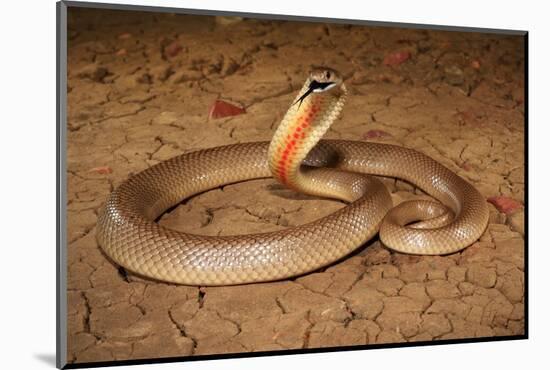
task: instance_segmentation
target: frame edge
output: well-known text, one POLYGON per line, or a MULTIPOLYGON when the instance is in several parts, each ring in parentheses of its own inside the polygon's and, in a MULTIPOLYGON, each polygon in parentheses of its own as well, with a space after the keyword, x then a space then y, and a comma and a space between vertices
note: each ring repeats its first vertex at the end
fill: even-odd
POLYGON ((409 23, 402 22, 369 20, 338 18, 330 18, 318 16, 308 16, 285 14, 279 14, 246 12, 226 10, 187 8, 180 8, 164 6, 121 4, 97 2, 86 2, 75 0, 62 0, 67 6, 85 8, 89 8, 111 10, 119 10, 170 13, 199 15, 220 16, 236 16, 260 19, 291 21, 319 22, 329 22, 339 24, 344 24, 365 25, 383 27, 394 27, 413 29, 424 29, 446 31, 473 32, 478 32, 511 35, 524 35, 528 30, 497 29, 478 27, 466 27, 435 24, 409 23))
POLYGON ((56 241, 56 358, 56 367, 60 369, 65 367, 67 363, 67 323, 66 319, 67 309, 67 301, 66 292, 67 282, 66 219, 66 177, 64 171, 66 167, 66 157, 65 142, 66 137, 67 79, 67 5, 64 1, 56 2, 56 181, 56 226, 57 230, 56 241))

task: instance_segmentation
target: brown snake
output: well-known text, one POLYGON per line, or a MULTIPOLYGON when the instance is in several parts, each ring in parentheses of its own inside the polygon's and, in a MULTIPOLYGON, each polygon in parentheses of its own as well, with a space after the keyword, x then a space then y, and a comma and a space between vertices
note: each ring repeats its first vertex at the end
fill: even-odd
POLYGON ((226 285, 276 280, 311 272, 342 258, 355 250, 378 232, 384 245, 397 251, 416 254, 446 254, 461 250, 476 241, 485 230, 489 214, 485 199, 473 186, 431 158, 416 151, 393 145, 357 141, 319 140, 339 115, 347 95, 345 85, 335 70, 324 68, 312 72, 275 133, 272 142, 243 143, 201 150, 179 156, 155 165, 129 178, 113 191, 99 215, 97 227, 97 239, 106 254, 118 264, 136 273, 163 281, 194 285, 226 285), (350 203, 346 207, 317 221, 275 232, 233 236, 207 236, 184 233, 162 227, 154 221, 167 209, 196 194, 230 183, 271 176, 293 189, 314 195, 339 199, 350 203), (418 200, 405 202, 392 209, 392 200, 385 186, 375 177, 364 174, 398 178, 410 182, 441 202, 418 200))

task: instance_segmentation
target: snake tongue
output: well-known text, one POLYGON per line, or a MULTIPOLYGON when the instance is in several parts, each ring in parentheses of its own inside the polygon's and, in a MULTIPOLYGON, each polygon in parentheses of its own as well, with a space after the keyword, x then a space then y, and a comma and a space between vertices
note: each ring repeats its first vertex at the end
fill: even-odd
POLYGON ((319 82, 315 80, 313 80, 309 85, 307 90, 293 105, 299 102, 299 106, 300 108, 301 104, 305 98, 313 92, 319 92, 323 91, 335 83, 329 82, 319 82))

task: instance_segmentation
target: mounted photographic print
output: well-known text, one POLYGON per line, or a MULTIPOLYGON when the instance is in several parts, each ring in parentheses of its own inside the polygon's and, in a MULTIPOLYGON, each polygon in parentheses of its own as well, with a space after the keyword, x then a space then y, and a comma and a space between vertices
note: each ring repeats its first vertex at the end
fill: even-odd
POLYGON ((526 66, 527 32, 447 27, 182 9, 58 2, 58 202, 58 368, 349 350, 527 338, 526 315, 526 66))

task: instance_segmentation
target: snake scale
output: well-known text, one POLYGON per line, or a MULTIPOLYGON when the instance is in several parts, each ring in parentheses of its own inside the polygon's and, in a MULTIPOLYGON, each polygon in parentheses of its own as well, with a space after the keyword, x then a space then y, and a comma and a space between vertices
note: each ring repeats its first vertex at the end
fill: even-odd
POLYGON ((348 94, 344 83, 338 72, 329 68, 316 68, 310 74, 297 97, 286 113, 271 142, 252 142, 205 149, 181 155, 155 165, 129 178, 113 191, 98 215, 97 240, 108 256, 116 263, 140 275, 168 282, 192 285, 227 285, 278 280, 314 271, 348 255, 378 233, 384 245, 399 252, 432 255, 454 253, 475 242, 484 231, 488 223, 489 211, 484 197, 469 183, 431 158, 417 151, 393 145, 358 141, 320 140, 339 115, 348 94), (206 236, 180 232, 163 227, 154 221, 167 209, 196 194, 230 183, 271 176, 292 189, 313 195, 342 200, 349 204, 334 213, 310 223, 274 232, 232 236, 206 236), (393 177, 410 182, 439 201, 414 200, 405 202, 394 208, 389 192, 376 176, 393 177))

